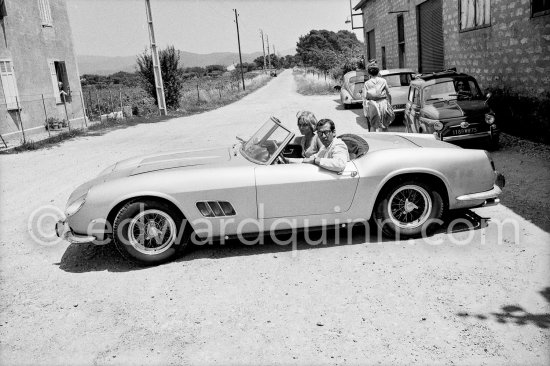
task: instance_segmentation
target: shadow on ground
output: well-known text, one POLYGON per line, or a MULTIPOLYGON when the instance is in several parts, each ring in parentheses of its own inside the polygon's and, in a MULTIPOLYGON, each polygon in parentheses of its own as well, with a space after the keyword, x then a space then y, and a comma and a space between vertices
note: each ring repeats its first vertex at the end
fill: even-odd
MULTIPOLYGON (((174 261, 182 262, 205 258, 218 259, 239 256, 246 256, 307 250, 321 250, 340 246, 357 245, 394 245, 403 246, 408 245, 409 241, 384 238, 373 223, 358 223, 344 227, 330 227, 300 232, 268 234, 244 240, 234 239, 211 243, 189 245, 186 249, 185 255, 174 261)), ((148 268, 141 265, 125 260, 112 244, 102 245, 96 245, 92 243, 72 244, 68 246, 59 263, 54 263, 63 271, 74 273, 78 273, 98 271, 124 272, 148 268)), ((434 234, 451 233, 473 230, 478 230, 487 226, 488 219, 481 217, 469 210, 463 210, 455 213, 447 218, 444 225, 434 234)))
MULTIPOLYGON (((520 306, 516 305, 507 305, 501 307, 501 312, 491 313, 489 315, 479 314, 471 314, 464 312, 457 313, 458 317, 466 318, 471 317, 483 321, 490 319, 492 319, 501 324, 513 324, 518 326, 533 325, 543 329, 547 329, 550 328, 550 313, 533 314, 524 309, 520 306)), ((547 287, 539 292, 545 299, 550 304, 550 287, 547 287)))

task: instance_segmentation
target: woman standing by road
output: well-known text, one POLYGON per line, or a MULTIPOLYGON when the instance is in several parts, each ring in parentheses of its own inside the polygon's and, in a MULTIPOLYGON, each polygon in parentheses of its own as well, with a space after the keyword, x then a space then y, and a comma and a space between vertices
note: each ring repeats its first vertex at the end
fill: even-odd
POLYGON ((363 110, 369 126, 369 131, 372 127, 376 132, 387 131, 388 126, 392 123, 395 116, 391 103, 391 97, 387 83, 385 79, 379 76, 379 68, 375 60, 371 60, 367 67, 367 71, 371 78, 365 82, 362 92, 363 98, 363 110))

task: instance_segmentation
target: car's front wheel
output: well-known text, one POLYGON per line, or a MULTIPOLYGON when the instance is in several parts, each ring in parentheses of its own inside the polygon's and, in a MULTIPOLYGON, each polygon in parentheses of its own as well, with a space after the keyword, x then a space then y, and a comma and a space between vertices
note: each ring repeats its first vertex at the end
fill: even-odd
POLYGON ((114 220, 113 229, 114 243, 121 254, 127 259, 145 264, 159 264, 171 260, 183 251, 188 241, 184 234, 185 223, 182 214, 165 203, 149 200, 142 201, 132 201, 125 204, 118 212, 114 220))
POLYGON ((374 207, 373 218, 378 228, 383 232, 385 236, 392 238, 407 238, 430 234, 442 223, 441 219, 444 212, 444 203, 440 192, 436 189, 427 183, 410 180, 405 180, 385 187, 381 192, 374 207))

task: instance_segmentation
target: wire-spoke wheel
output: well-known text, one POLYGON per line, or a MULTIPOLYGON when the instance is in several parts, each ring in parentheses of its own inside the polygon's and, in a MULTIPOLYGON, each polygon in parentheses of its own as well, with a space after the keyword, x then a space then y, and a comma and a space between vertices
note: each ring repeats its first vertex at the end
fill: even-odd
POLYGON ((422 234, 430 234, 440 224, 444 209, 443 199, 439 191, 427 183, 411 180, 407 180, 392 184, 384 188, 380 193, 374 208, 373 217, 377 225, 383 232, 386 236, 394 238, 405 238, 418 236, 422 234))
POLYGON ((394 191, 388 201, 387 208, 389 217, 395 225, 402 229, 414 228, 423 224, 428 219, 428 215, 432 208, 432 201, 427 191, 423 188, 417 185, 406 185, 394 191))
POLYGON ((124 257, 133 261, 149 264, 159 264, 172 259, 184 249, 189 239, 189 234, 185 228, 185 220, 179 211, 164 203, 155 201, 145 200, 147 201, 132 201, 125 204, 119 211, 114 221, 113 230, 114 241, 117 248, 124 257))
POLYGON ((169 249, 175 243, 176 237, 176 225, 173 219, 168 214, 163 211, 157 210, 145 210, 132 218, 128 227, 128 236, 130 244, 141 253, 149 255, 159 254, 169 249))

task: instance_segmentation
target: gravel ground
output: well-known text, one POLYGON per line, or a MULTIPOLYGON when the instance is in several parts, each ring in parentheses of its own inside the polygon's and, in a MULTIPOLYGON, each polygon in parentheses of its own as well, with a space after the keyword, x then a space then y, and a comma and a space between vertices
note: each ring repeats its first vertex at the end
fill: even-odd
POLYGON ((302 96, 295 93, 292 75, 287 71, 271 81, 267 86, 226 107, 198 115, 111 130, 75 139, 44 150, 0 156, 0 364, 27 364, 116 365, 247 364, 312 365, 374 364, 543 365, 550 364, 550 233, 533 209, 537 204, 543 213, 548 192, 548 155, 541 156, 538 148, 528 149, 522 141, 494 153, 496 165, 509 178, 502 205, 460 213, 476 223, 475 230, 442 232, 431 238, 438 246, 424 240, 380 241, 369 235, 365 227, 358 227, 351 233, 328 231, 326 245, 307 246, 301 236, 296 239, 297 250, 268 241, 262 245, 249 246, 233 241, 223 245, 193 247, 183 258, 159 267, 137 267, 121 259, 112 246, 72 245, 65 242, 49 246, 35 244, 31 235, 39 228, 52 228, 53 218, 30 231, 26 223, 36 209, 48 205, 62 209, 72 189, 115 161, 149 152, 227 144, 233 135, 249 135, 272 114, 295 130, 295 111, 307 109, 336 122, 338 133, 365 131, 360 110, 341 110, 335 96, 302 96), (498 223, 508 219, 518 224, 505 226, 500 233, 498 223), (539 191, 521 190, 536 181, 539 191))

